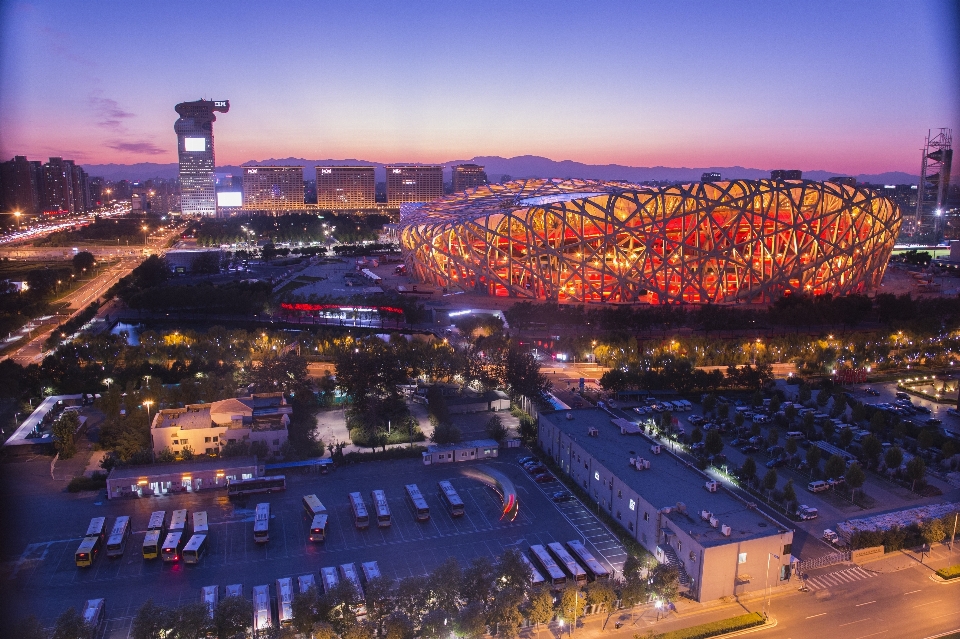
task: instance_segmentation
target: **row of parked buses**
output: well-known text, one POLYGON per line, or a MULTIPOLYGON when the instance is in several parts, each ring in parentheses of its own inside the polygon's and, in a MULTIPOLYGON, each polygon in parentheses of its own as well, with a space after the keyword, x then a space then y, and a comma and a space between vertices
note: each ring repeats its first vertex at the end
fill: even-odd
POLYGON ((531 545, 530 552, 536 565, 530 562, 525 555, 521 557, 530 570, 532 582, 536 585, 544 584, 549 578, 549 585, 553 588, 563 588, 567 583, 568 578, 572 580, 579 586, 591 581, 605 581, 610 579, 610 572, 602 566, 579 540, 566 541, 566 548, 562 544, 555 542, 545 545, 531 545))
MULTIPOLYGON (((153 559, 160 557, 167 562, 177 562, 182 558, 185 563, 198 563, 205 552, 206 538, 208 534, 207 512, 193 512, 192 525, 186 509, 174 511, 168 528, 165 511, 156 511, 151 514, 142 546, 142 554, 145 559, 153 559)), ((75 554, 75 562, 78 567, 88 567, 92 565, 106 538, 106 556, 111 557, 121 557, 124 553, 127 541, 131 532, 131 521, 129 516, 121 516, 116 518, 108 536, 106 534, 106 517, 93 518, 82 541, 75 554)))
MULTIPOLYGON (((289 577, 277 579, 275 583, 276 601, 276 618, 274 615, 269 584, 254 586, 252 592, 253 624, 254 633, 276 626, 289 628, 293 623, 293 614, 292 605, 295 592, 305 593, 312 589, 327 593, 338 587, 341 581, 348 582, 357 594, 357 602, 353 607, 353 613, 362 618, 366 613, 363 584, 381 576, 377 561, 361 563, 361 573, 357 571, 355 564, 348 563, 335 567, 321 567, 319 586, 314 573, 304 574, 294 579, 289 577)), ((200 600, 206 607, 212 620, 219 600, 219 587, 214 585, 201 588, 200 600)), ((241 584, 226 585, 225 597, 243 597, 243 588, 241 584)))

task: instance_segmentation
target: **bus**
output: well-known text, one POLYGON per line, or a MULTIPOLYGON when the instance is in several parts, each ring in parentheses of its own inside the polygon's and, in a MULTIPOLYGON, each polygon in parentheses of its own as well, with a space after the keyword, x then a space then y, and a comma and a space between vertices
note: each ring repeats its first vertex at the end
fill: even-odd
POLYGON ((161 548, 161 557, 164 562, 177 562, 180 558, 180 553, 183 547, 183 534, 178 532, 169 532, 166 537, 161 548))
POLYGON ((154 530, 165 531, 166 527, 165 520, 165 511, 154 511, 151 515, 147 528, 147 530, 154 530))
POLYGON ((156 559, 160 554, 161 539, 164 532, 160 529, 155 529, 153 530, 148 530, 143 541, 142 554, 144 559, 156 559))
POLYGON ((565 574, 553 558, 542 545, 530 545, 530 551, 539 567, 543 569, 545 574, 545 578, 549 579, 551 586, 556 587, 561 587, 565 585, 567 580, 565 574))
POLYGON ((195 534, 206 534, 209 532, 208 525, 208 519, 206 511, 198 511, 193 513, 193 528, 192 532, 195 534))
POLYGON ((311 588, 316 588, 316 581, 314 576, 312 573, 299 576, 298 581, 299 592, 303 594, 307 593, 311 588))
POLYGON ((200 602, 207 607, 208 615, 209 619, 214 619, 215 609, 218 603, 218 598, 219 591, 217 585, 202 587, 200 602))
POLYGON ((291 578, 281 578, 276 580, 277 597, 278 607, 278 616, 280 627, 286 627, 291 626, 293 622, 293 616, 292 603, 294 594, 293 589, 293 583, 291 578))
POLYGON ((310 495, 305 495, 302 499, 302 503, 308 518, 312 518, 320 514, 326 514, 327 510, 314 493, 310 495))
POLYGON ((391 527, 391 514, 384 490, 372 490, 371 495, 376 510, 378 527, 391 527))
POLYGON ((188 513, 186 509, 173 510, 170 526, 169 525, 168 532, 178 532, 185 536, 187 535, 188 513))
POLYGON ((207 535, 203 534, 193 534, 184 547, 182 552, 183 558, 185 564, 198 564, 205 553, 206 549, 206 541, 207 535))
POLYGON ((100 537, 94 536, 84 537, 75 554, 75 562, 78 567, 88 567, 92 565, 100 549, 100 537))
POLYGON ((581 541, 577 540, 572 540, 565 543, 574 556, 584 567, 590 579, 594 581, 608 581, 610 578, 610 572, 600 564, 600 562, 589 552, 581 541))
POLYGON ((381 575, 378 565, 376 561, 371 561, 361 563, 361 569, 364 577, 364 581, 368 583, 372 580, 380 577, 381 575))
POLYGON ((450 482, 446 480, 438 482, 439 493, 442 500, 446 506, 451 516, 456 517, 464 515, 465 511, 463 502, 450 482))
POLYGON ((269 629, 272 625, 272 617, 271 612, 269 586, 265 585, 262 585, 253 587, 253 629, 255 633, 264 630, 269 629))
POLYGON ((106 533, 106 517, 96 517, 91 519, 91 520, 86 533, 83 537, 99 537, 101 545, 104 540, 106 533))
POLYGON ((551 552, 565 569, 570 576, 574 579, 578 586, 585 584, 588 580, 586 572, 567 551, 562 544, 555 542, 551 542, 547 546, 551 552))
POLYGON ((532 585, 536 587, 542 585, 544 582, 544 578, 541 574, 525 555, 521 553, 520 556, 521 560, 530 571, 532 585))
POLYGON ((269 503, 259 503, 256 507, 254 529, 254 541, 257 543, 265 543, 269 541, 269 530, 270 508, 269 503))
POLYGON ((106 553, 108 557, 121 557, 124 552, 126 542, 130 532, 130 516, 121 516, 116 519, 107 542, 106 553))
POLYGON ((324 514, 318 514, 313 517, 310 528, 309 539, 313 542, 321 542, 325 541, 325 535, 328 518, 328 515, 324 514))
POLYGON ((104 620, 104 598, 87 600, 85 604, 82 617, 85 628, 91 637, 99 636, 104 620))
POLYGON ((320 571, 321 579, 323 584, 324 592, 329 593, 339 584, 339 576, 335 567, 323 567, 320 571))
POLYGON ((349 493, 349 497, 355 520, 355 526, 359 529, 365 529, 369 527, 369 519, 366 507, 361 494, 359 492, 349 493))
POLYGON ((430 518, 429 507, 416 484, 409 484, 404 487, 417 521, 426 521, 430 518))
POLYGON ((234 584, 230 585, 227 585, 225 589, 225 597, 243 597, 243 588, 242 584, 234 584))
POLYGON ((268 477, 234 480, 228 480, 228 497, 238 497, 250 494, 261 493, 270 493, 274 491, 281 491, 286 489, 285 476, 280 475, 268 477))
POLYGON ((347 563, 339 566, 340 576, 343 580, 351 585, 355 594, 355 603, 350 606, 351 611, 360 618, 365 617, 366 613, 366 609, 364 603, 364 592, 361 585, 357 571, 353 563, 347 563))

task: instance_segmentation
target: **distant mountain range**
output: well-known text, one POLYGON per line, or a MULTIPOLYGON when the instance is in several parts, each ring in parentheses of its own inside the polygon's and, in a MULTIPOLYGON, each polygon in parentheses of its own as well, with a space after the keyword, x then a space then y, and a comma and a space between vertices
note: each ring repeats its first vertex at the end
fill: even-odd
MULTIPOLYGON (((770 177, 770 169, 747 168, 739 166, 727 167, 635 167, 612 164, 594 165, 567 160, 557 161, 537 156, 521 156, 510 158, 495 156, 484 156, 465 160, 454 160, 442 163, 445 168, 445 177, 449 179, 450 167, 457 164, 472 163, 483 165, 491 181, 500 181, 505 174, 514 178, 541 177, 622 180, 633 182, 654 181, 696 181, 706 172, 719 172, 725 178, 757 179, 770 177)), ((111 181, 126 179, 135 181, 153 178, 176 178, 178 164, 138 163, 129 165, 118 164, 84 165, 84 169, 92 176, 99 176, 111 181)), ((299 158, 273 159, 250 161, 243 165, 303 165, 305 179, 312 179, 315 166, 346 165, 375 166, 377 181, 385 181, 385 173, 382 163, 353 159, 333 160, 310 160, 299 158)), ((857 181, 875 184, 915 184, 919 176, 897 171, 875 174, 856 174, 857 181)), ((804 178, 819 181, 846 174, 821 170, 804 170, 804 178)), ((218 166, 217 174, 241 175, 241 166, 218 166)), ((773 168, 796 168, 785 166, 773 168)))

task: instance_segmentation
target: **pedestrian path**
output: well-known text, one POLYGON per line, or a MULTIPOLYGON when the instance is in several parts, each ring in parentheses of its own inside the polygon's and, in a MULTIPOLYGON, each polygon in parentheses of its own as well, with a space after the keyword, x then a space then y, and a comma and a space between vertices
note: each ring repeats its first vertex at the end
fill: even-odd
POLYGON ((848 569, 829 573, 806 579, 804 584, 811 590, 816 590, 829 588, 877 576, 877 573, 865 570, 859 567, 855 567, 848 569))

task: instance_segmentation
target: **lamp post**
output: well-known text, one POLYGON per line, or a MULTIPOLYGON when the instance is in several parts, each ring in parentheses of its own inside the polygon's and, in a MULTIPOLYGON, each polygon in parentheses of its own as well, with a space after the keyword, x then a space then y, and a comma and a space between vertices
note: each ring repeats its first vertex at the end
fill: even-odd
POLYGON ((154 402, 151 400, 146 400, 142 403, 147 409, 148 421, 148 425, 150 422, 150 407, 154 402))
POLYGON ((17 224, 17 229, 20 230, 20 220, 22 213, 19 211, 15 211, 14 214, 17 224))
POLYGON ((142 229, 144 232, 144 246, 148 245, 147 244, 147 236, 148 226, 143 224, 142 229))
POLYGON ((767 612, 769 605, 771 593, 769 583, 769 576, 770 558, 774 556, 779 562, 780 556, 772 552, 768 552, 767 565, 765 576, 765 583, 767 591, 767 596, 764 605, 764 616, 766 619, 768 615, 767 612))

